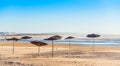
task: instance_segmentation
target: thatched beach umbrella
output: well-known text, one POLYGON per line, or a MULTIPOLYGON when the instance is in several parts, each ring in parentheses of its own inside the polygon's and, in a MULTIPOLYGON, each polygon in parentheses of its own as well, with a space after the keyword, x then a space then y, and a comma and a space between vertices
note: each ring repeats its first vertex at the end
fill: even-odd
POLYGON ((12 54, 14 54, 14 41, 18 42, 16 41, 21 40, 19 39, 14 37, 12 38, 7 39, 5 40, 12 41, 13 41, 13 49, 12 54))
MULTIPOLYGON (((29 36, 24 36, 20 38, 24 40, 25 40, 33 38, 29 36)), ((26 47, 27 49, 27 44, 26 47)))
POLYGON ((70 54, 71 44, 71 39, 74 39, 76 37, 69 36, 66 38, 64 38, 69 40, 69 53, 67 54, 70 54))
POLYGON ((88 34, 87 37, 89 38, 93 38, 93 49, 92 49, 94 52, 94 39, 98 37, 100 37, 100 35, 96 34, 88 34))
POLYGON ((43 40, 51 40, 52 42, 52 58, 54 55, 54 42, 52 41, 57 40, 58 40, 62 38, 61 36, 58 35, 52 36, 46 39, 43 40))
POLYGON ((31 43, 37 46, 38 46, 38 57, 40 54, 40 47, 43 46, 48 45, 48 44, 43 42, 37 41, 31 41, 31 43))

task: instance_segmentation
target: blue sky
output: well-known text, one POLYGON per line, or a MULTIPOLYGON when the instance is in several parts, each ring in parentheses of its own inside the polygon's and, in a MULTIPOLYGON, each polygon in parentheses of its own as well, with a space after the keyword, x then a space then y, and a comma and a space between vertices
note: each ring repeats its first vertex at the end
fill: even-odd
POLYGON ((0 0, 0 31, 9 32, 16 32, 35 33, 54 32, 65 32, 82 33, 101 33, 106 34, 104 33, 115 34, 120 34, 120 12, 120 0, 0 0))

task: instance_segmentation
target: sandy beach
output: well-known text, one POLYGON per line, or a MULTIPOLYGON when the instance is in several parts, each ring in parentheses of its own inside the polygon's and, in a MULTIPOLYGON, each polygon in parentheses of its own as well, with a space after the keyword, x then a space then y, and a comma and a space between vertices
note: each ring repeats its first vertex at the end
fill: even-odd
POLYGON ((0 66, 120 66, 120 0, 0 0, 0 66))
POLYGON ((38 54, 38 47, 30 43, 24 42, 15 42, 15 53, 16 54, 12 55, 12 42, 1 42, 0 45, 0 64, 1 64, 0 66, 120 66, 120 48, 104 47, 95 47, 95 51, 93 52, 91 51, 92 47, 90 46, 73 45, 72 44, 72 48, 69 55, 68 52, 68 45, 62 44, 55 44, 55 47, 54 56, 52 59, 51 54, 51 44, 49 44, 46 46, 41 47, 40 51, 41 53, 39 57, 38 54))

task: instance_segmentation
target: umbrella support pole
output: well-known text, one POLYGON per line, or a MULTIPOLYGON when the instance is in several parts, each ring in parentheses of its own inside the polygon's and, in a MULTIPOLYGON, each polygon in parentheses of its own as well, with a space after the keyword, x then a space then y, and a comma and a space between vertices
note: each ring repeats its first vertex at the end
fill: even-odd
POLYGON ((69 38, 69 50, 68 55, 70 55, 71 45, 71 40, 69 38))
POLYGON ((28 45, 25 41, 26 47, 27 49, 28 47, 28 45))
POLYGON ((93 37, 93 46, 92 50, 94 53, 95 49, 94 47, 95 41, 93 37))
POLYGON ((54 44, 52 39, 52 59, 54 56, 54 44))
POLYGON ((40 45, 38 48, 38 56, 40 56, 40 45))
POLYGON ((13 49, 12 53, 14 56, 14 40, 13 43, 13 49))

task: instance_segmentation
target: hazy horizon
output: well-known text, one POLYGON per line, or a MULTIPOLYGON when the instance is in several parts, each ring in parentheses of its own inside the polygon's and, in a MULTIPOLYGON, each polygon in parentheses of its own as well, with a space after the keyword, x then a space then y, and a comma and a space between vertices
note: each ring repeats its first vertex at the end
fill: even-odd
POLYGON ((120 1, 118 0, 0 0, 0 31, 6 32, 10 32, 29 33, 38 33, 57 32, 63 32, 82 33, 92 33, 109 34, 120 34, 119 28, 120 28, 119 23, 120 25, 120 18, 119 20, 120 14, 120 1))

